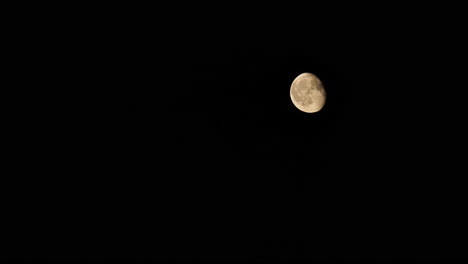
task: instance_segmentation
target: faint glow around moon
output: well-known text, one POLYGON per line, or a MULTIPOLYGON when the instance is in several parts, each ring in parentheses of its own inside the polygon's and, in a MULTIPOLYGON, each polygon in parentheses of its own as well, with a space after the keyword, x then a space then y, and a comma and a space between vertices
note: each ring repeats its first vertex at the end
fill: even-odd
POLYGON ((291 85, 290 92, 291 99, 294 105, 300 110, 307 113, 314 113, 320 111, 323 107, 325 103, 326 99, 326 93, 322 83, 318 77, 311 73, 302 73, 294 79, 291 85))

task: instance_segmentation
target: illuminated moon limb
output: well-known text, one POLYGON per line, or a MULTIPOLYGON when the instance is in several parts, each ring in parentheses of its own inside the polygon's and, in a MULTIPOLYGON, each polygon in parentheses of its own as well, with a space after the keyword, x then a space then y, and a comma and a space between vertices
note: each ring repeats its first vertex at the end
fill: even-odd
POLYGON ((326 99, 326 93, 322 83, 318 77, 311 73, 302 73, 294 79, 291 85, 290 92, 291 99, 294 105, 300 110, 307 113, 314 113, 320 111, 323 107, 325 103, 326 99))

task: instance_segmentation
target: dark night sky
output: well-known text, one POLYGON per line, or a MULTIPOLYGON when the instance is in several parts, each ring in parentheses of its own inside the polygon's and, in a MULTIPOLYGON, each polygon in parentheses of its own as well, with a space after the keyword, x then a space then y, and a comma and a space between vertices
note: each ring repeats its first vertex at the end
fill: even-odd
POLYGON ((341 22, 322 31, 288 38, 272 29, 272 37, 259 37, 256 29, 246 31, 230 28, 223 34, 202 24, 189 25, 175 35, 162 29, 153 35, 148 33, 151 26, 113 29, 108 22, 101 27, 95 25, 80 38, 73 34, 31 52, 47 74, 38 74, 39 82, 51 84, 50 94, 28 97, 35 111, 17 110, 27 116, 21 135, 30 152, 18 153, 34 160, 26 170, 33 168, 45 177, 31 179, 22 197, 38 220, 32 226, 21 216, 24 234, 10 245, 17 256, 97 257, 110 258, 160 258, 281 259, 402 258, 461 257, 463 245, 455 234, 463 234, 458 207, 465 198, 459 189, 458 163, 461 158, 450 155, 450 147, 458 143, 461 104, 446 102, 454 91, 444 78, 456 74, 444 67, 450 51, 437 45, 426 45, 431 38, 424 27, 406 26, 395 30, 392 23, 382 23, 377 31, 341 22), (317 114, 305 114, 296 109, 290 101, 289 90, 292 80, 302 72, 312 72, 322 80, 328 95, 325 107, 317 114), (38 51, 51 49, 46 55, 37 55, 38 51), (24 247, 16 251, 15 245, 24 247))

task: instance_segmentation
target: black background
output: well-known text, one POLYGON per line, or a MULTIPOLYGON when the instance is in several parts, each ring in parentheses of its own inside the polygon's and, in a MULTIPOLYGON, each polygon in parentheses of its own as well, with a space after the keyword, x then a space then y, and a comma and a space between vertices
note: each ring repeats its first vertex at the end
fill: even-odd
POLYGON ((413 23, 413 12, 400 14, 398 22, 376 11, 364 19, 341 15, 313 20, 301 13, 298 20, 274 16, 249 22, 256 12, 225 18, 223 11, 203 19, 167 20, 151 14, 128 16, 101 11, 89 16, 63 24, 55 18, 46 25, 27 24, 27 40, 21 42, 20 53, 30 71, 20 77, 21 83, 34 85, 32 91, 21 90, 21 106, 10 108, 10 113, 21 114, 22 118, 13 118, 17 145, 11 157, 17 161, 11 198, 13 234, 8 249, 10 258, 170 260, 174 259, 269 260, 424 259, 466 259, 462 215, 464 199, 459 168, 463 155, 455 155, 453 148, 462 150, 462 104, 454 95, 460 85, 455 81, 456 71, 449 67, 460 54, 452 49, 458 44, 448 26, 438 32, 439 21, 430 17, 413 23), (313 72, 323 81, 328 100, 322 111, 311 115, 300 112, 291 103, 289 90, 292 79, 304 72, 313 72))

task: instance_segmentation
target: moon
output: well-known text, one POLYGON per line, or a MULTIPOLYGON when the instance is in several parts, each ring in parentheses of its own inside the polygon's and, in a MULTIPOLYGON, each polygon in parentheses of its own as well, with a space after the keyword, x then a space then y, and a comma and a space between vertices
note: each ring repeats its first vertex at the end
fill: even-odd
POLYGON ((306 72, 301 74, 294 79, 291 85, 290 92, 290 96, 293 103, 298 109, 304 112, 309 113, 314 113, 320 111, 323 107, 325 103, 326 99, 326 93, 322 83, 318 77, 311 73, 306 72))

